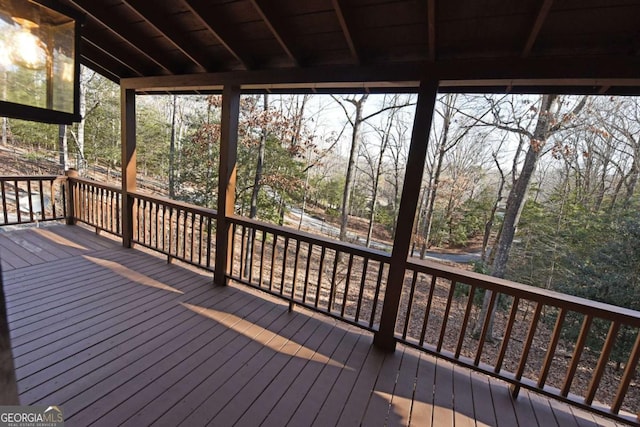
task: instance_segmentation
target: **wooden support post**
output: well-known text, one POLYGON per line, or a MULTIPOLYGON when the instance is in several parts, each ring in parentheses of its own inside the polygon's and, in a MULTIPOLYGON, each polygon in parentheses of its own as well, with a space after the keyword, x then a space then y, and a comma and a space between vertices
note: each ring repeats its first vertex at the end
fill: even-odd
POLYGON ((75 225, 76 223, 75 201, 74 186, 70 179, 76 178, 78 177, 78 173, 76 169, 71 168, 64 172, 67 178, 66 183, 66 200, 67 204, 66 209, 66 225, 75 225))
POLYGON ((233 237, 230 224, 226 218, 234 213, 236 177, 236 167, 240 97, 240 87, 226 85, 223 90, 221 125, 221 139, 219 173, 217 212, 216 241, 216 255, 214 275, 214 283, 223 286, 227 284, 227 273, 233 255, 231 251, 232 246, 231 242, 233 237))
POLYGON ((391 352, 395 350, 396 341, 394 336, 396 321, 402 290, 413 225, 420 192, 432 119, 438 87, 438 80, 434 79, 422 80, 420 85, 411 140, 405 174, 402 195, 398 215, 399 219, 394 241, 381 319, 380 326, 374 337, 374 345, 382 350, 391 352))
POLYGON ((133 200, 129 193, 136 190, 136 119, 135 90, 121 88, 121 138, 122 188, 122 209, 121 213, 122 237, 123 246, 129 248, 132 246, 133 234, 133 200))

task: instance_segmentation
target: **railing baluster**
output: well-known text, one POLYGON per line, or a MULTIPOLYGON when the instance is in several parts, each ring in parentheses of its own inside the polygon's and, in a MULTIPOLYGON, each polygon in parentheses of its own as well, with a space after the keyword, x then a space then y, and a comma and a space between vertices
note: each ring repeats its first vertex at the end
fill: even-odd
POLYGON ((436 284, 437 277, 434 273, 432 276, 427 300, 427 304, 425 309, 425 313, 419 342, 422 347, 424 344, 425 338, 431 307, 433 299, 434 291, 436 284))
POLYGON ((324 266, 324 261, 326 253, 326 249, 325 246, 322 246, 318 268, 318 277, 316 295, 314 306, 316 308, 318 308, 321 291, 322 285, 322 281, 324 266))
POLYGON ((640 329, 637 333, 636 339, 632 350, 629 357, 622 376, 610 411, 615 414, 618 414, 628 390, 630 384, 633 378, 636 374, 637 366, 640 359, 640 329))
POLYGON ((241 225, 242 229, 241 233, 240 254, 239 264, 240 272, 239 274, 242 279, 245 275, 245 268, 244 270, 245 262, 245 245, 246 231, 247 231, 245 226, 241 225))
POLYGON ((384 268, 384 264, 381 260, 379 263, 378 272, 375 291, 372 308, 369 324, 369 327, 372 328, 374 324, 376 311, 377 309, 377 305, 382 283, 384 268))
POLYGON ((273 290, 274 274, 275 261, 277 249, 277 243, 278 235, 274 233, 273 234, 272 233, 273 237, 272 252, 271 257, 270 274, 270 278, 269 289, 271 291, 273 290))
POLYGON ((332 270, 332 274, 329 299, 328 307, 327 311, 330 312, 335 308, 336 284, 337 272, 340 255, 338 250, 334 250, 333 266, 332 270))
POLYGON ((303 303, 306 303, 307 298, 309 278, 310 272, 310 261, 313 249, 313 245, 309 242, 307 249, 308 249, 307 254, 307 258, 305 268, 305 276, 303 290, 303 297, 302 299, 303 303))
POLYGON ((187 223, 188 211, 183 209, 182 211, 183 213, 183 218, 182 239, 183 237, 182 244, 182 258, 186 260, 187 259, 186 250, 187 246, 188 230, 187 223))
POLYGON ((199 216, 199 226, 198 231, 199 229, 198 236, 199 234, 198 243, 198 265, 202 265, 202 256, 204 239, 203 236, 203 227, 204 217, 201 213, 199 216))
POLYGON ((31 180, 27 180, 27 189, 28 205, 30 221, 33 222, 34 220, 33 198, 31 183, 31 180))
MULTIPOLYGON (((41 219, 42 221, 46 220, 45 207, 44 193, 43 186, 43 182, 44 181, 40 180, 38 181, 39 189, 40 200, 41 212, 41 219)), ((50 184, 51 186, 51 182, 50 180, 50 184)))
POLYGON ((446 332, 446 328, 453 298, 454 293, 455 289, 457 283, 455 281, 451 281, 450 287, 445 308, 440 334, 436 348, 438 352, 441 350, 446 332))
MULTIPOLYGON (((284 295, 284 290, 285 284, 287 261, 289 242, 289 237, 285 236, 284 239, 284 245, 282 261, 281 279, 280 286, 280 295, 284 295)), ((292 300, 293 298, 293 293, 292 295, 292 300)))
POLYGON ((145 199, 139 198, 138 201, 138 217, 137 215, 138 221, 138 243, 142 244, 146 243, 146 209, 147 203, 145 199))
MULTIPOLYGON (((56 183, 58 183, 57 179, 49 181, 49 188, 51 196, 51 215, 52 215, 51 219, 60 219, 56 210, 56 197, 58 197, 56 191, 56 183)), ((57 187, 61 193, 59 194, 64 194, 64 183, 60 182, 57 187)), ((64 215, 63 218, 67 218, 64 215)))
POLYGON ((341 317, 344 317, 346 308, 348 295, 353 262, 354 257, 353 254, 349 254, 349 258, 347 272, 345 278, 345 282, 343 298, 342 303, 341 313, 341 317))
POLYGON ((467 327, 473 305, 476 288, 476 285, 471 285, 469 290, 469 294, 464 316, 463 321, 461 327, 459 338, 456 348, 455 354, 455 358, 458 358, 460 355, 466 334, 467 327))
POLYGON ((160 204, 153 201, 152 205, 152 209, 150 221, 152 230, 153 230, 151 236, 152 242, 152 246, 155 250, 159 250, 160 246, 159 241, 159 216, 160 204))
POLYGON ((191 215, 191 248, 190 261, 193 262, 194 258, 195 245, 194 247, 195 241, 195 214, 192 210, 191 215))
POLYGON ((412 311, 412 304, 414 296, 417 283, 418 272, 414 269, 412 277, 410 290, 409 297, 407 304, 406 315, 404 321, 404 325, 402 335, 402 339, 406 339, 407 334, 410 320, 412 311))
POLYGON ((206 252, 207 264, 207 268, 211 268, 211 252, 212 230, 212 217, 208 216, 207 217, 207 235, 206 252))
POLYGON ((2 195, 3 220, 4 220, 3 224, 7 224, 9 222, 8 217, 7 203, 6 198, 5 181, 1 181, 0 183, 2 195))
POLYGON ((539 375, 539 379, 537 385, 537 387, 541 389, 544 387, 555 353, 561 334, 562 327, 566 316, 566 309, 561 308, 556 319, 555 325, 552 333, 552 337, 544 359, 543 366, 539 375))
POLYGON ((173 216, 174 208, 170 206, 169 210, 168 233, 168 248, 167 253, 168 259, 167 257, 168 262, 171 262, 172 246, 173 240, 173 216))
POLYGON ((486 312, 480 337, 476 354, 474 361, 474 365, 477 366, 479 365, 482 353, 483 348, 486 340, 486 336, 488 332, 491 321, 491 314, 496 301, 497 296, 497 292, 486 290, 484 292, 491 292, 490 299, 486 312))
POLYGON ((15 203, 17 215, 17 223, 22 223, 19 200, 19 191, 18 182, 17 179, 14 183, 15 203))
POLYGON ((100 220, 98 221, 99 223, 99 227, 104 228, 105 228, 105 223, 106 223, 105 219, 104 198, 104 189, 100 188, 99 191, 99 200, 98 204, 99 208, 99 216, 100 220))
POLYGON ((265 253, 266 237, 266 231, 262 229, 261 251, 260 261, 259 274, 259 281, 258 286, 261 287, 263 286, 264 260, 265 253))
POLYGON ((493 372, 499 373, 501 369, 508 346, 511 333, 512 329, 514 325, 516 316, 518 309, 520 298, 515 296, 513 300, 507 324, 505 330, 503 339, 501 345, 498 358, 493 372))
MULTIPOLYGON (((63 211, 62 218, 67 218, 67 214, 66 209, 67 207, 66 202, 67 204, 66 199, 67 190, 65 187, 65 183, 67 187, 73 189, 73 188, 72 182, 68 180, 64 180, 60 185, 59 190, 61 194, 62 202, 62 209, 63 211)), ((56 211, 56 207, 55 198, 54 196, 52 203, 52 206, 54 214, 57 217, 56 211)))
MULTIPOLYGON (((292 294, 295 294, 295 292, 297 288, 297 278, 298 272, 299 256, 301 241, 297 240, 296 241, 296 246, 294 262, 293 275, 292 287, 293 289, 292 294)), ((303 300, 304 302, 304 290, 303 293, 303 300)))
POLYGON ((561 391, 561 396, 566 397, 568 394, 576 371, 585 345, 592 321, 592 315, 585 315, 579 335, 574 350, 571 363, 566 375, 561 391))
MULTIPOLYGON (((235 259, 235 254, 236 242, 235 244, 236 238, 237 226, 235 223, 231 225, 231 241, 230 254, 231 260, 229 268, 229 270, 233 275, 234 269, 235 264, 236 266, 235 259)), ((240 255, 240 261, 242 257, 240 255)))
POLYGON ((585 404, 591 405, 592 403, 601 380, 606 366, 609 361, 610 354, 613 348, 621 325, 619 322, 614 321, 611 324, 596 367, 589 385, 587 394, 585 398, 585 404))
POLYGON ((362 304, 366 282, 369 258, 363 258, 363 264, 361 276, 361 281, 358 295, 358 299, 355 317, 355 322, 359 322, 360 315, 362 304))
POLYGON ((118 195, 116 198, 116 210, 117 212, 115 216, 116 222, 116 229, 118 234, 120 235, 122 234, 120 220, 121 222, 121 215, 120 217, 121 207, 121 193, 118 193, 118 195))
MULTIPOLYGON (((537 302, 533 317, 530 324, 526 340, 523 349, 517 370, 515 374, 516 380, 521 380, 526 364, 528 357, 533 341, 537 327, 541 312, 542 307, 543 303, 537 302)), ((520 387, 517 385, 513 385, 511 391, 513 397, 515 398, 518 396, 520 387)))

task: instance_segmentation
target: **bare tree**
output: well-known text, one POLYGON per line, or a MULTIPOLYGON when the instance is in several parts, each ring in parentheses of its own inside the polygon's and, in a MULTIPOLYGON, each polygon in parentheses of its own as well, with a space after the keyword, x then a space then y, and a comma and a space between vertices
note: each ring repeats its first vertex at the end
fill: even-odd
MULTIPOLYGON (((505 131, 515 133, 526 139, 529 143, 520 172, 515 179, 507 197, 505 212, 500 237, 495 248, 495 256, 491 269, 492 275, 500 278, 504 277, 511 247, 514 239, 517 226, 525 203, 530 182, 536 169, 537 164, 542 155, 552 150, 546 145, 552 136, 560 131, 569 127, 576 116, 585 106, 587 97, 583 97, 573 104, 572 108, 567 112, 563 112, 563 107, 572 103, 568 98, 564 98, 557 95, 542 95, 538 107, 531 106, 530 110, 536 113, 536 118, 534 131, 515 125, 522 122, 516 117, 505 120, 495 104, 493 108, 494 126, 505 131)), ((481 319, 490 316, 487 332, 487 339, 492 339, 493 333, 493 321, 496 305, 489 311, 491 292, 487 291, 484 298, 481 319)), ((479 322, 475 332, 479 332, 480 326, 479 322)), ((517 172, 512 171, 514 178, 517 172)))
POLYGON ((364 116, 364 107, 370 94, 364 94, 359 97, 347 97, 342 99, 332 96, 344 112, 346 117, 352 128, 350 151, 345 179, 345 186, 343 194, 339 240, 345 240, 347 234, 348 220, 351 204, 352 193, 354 187, 356 167, 355 168, 356 159, 360 151, 361 136, 360 136, 362 124, 369 119, 389 110, 405 107, 414 104, 409 99, 406 103, 399 105, 392 105, 384 106, 380 109, 368 115, 364 116), (347 109, 346 104, 351 104, 355 109, 353 118, 347 109))

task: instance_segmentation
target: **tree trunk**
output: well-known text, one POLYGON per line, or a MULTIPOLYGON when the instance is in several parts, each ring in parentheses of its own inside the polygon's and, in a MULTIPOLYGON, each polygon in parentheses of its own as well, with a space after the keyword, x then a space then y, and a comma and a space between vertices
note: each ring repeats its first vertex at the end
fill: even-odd
POLYGON ((79 94, 79 104, 81 119, 77 126, 77 134, 76 143, 77 141, 78 154, 76 158, 76 169, 81 176, 84 174, 85 164, 84 150, 85 148, 85 117, 87 108, 86 101, 86 89, 81 87, 79 94))
POLYGON ((425 225, 423 245, 419 258, 424 259, 431 237, 432 225, 438 188, 440 181, 440 177, 445 154, 446 154, 446 146, 448 127, 448 120, 445 120, 445 123, 443 131, 443 141, 440 145, 436 166, 434 173, 433 181, 430 187, 427 210, 424 220, 425 225))
POLYGON ((68 134, 66 125, 59 125, 59 142, 60 166, 63 172, 67 171, 69 163, 68 158, 68 134))
MULTIPOLYGON (((263 174, 266 143, 268 135, 268 130, 263 127, 259 143, 256 169, 250 202, 249 218, 255 218, 257 215, 258 205, 257 207, 259 193, 263 174)), ((247 248, 245 258, 244 276, 248 276, 251 266, 251 255, 253 251, 253 245, 255 234, 255 232, 247 234, 247 248)), ((265 113, 268 109, 268 95, 264 93, 263 98, 264 104, 263 106, 265 113)))
POLYGON ((346 175, 345 180, 345 186, 343 194, 341 218, 339 238, 342 242, 345 240, 347 235, 348 219, 350 209, 351 199, 354 183, 355 169, 356 171, 355 163, 359 152, 360 142, 360 130, 363 119, 363 108, 369 94, 365 94, 357 100, 347 100, 355 106, 356 112, 355 117, 352 123, 353 126, 352 131, 351 146, 346 175))
POLYGON ((173 94, 172 105, 171 128, 170 140, 169 171, 169 197, 173 199, 175 196, 175 166, 176 146, 175 148, 176 132, 175 126, 176 118, 176 104, 177 96, 173 94))
MULTIPOLYGON (((528 187, 536 168, 539 157, 549 136, 549 132, 551 125, 551 108, 558 95, 543 95, 541 105, 536 126, 529 145, 520 174, 516 180, 507 197, 506 208, 499 240, 495 249, 495 256, 491 272, 494 277, 503 278, 505 273, 511 247, 522 210, 526 201, 528 187)), ((482 311, 479 319, 484 319, 488 314, 490 318, 486 335, 488 340, 493 340, 493 320, 497 304, 494 304, 493 309, 488 313, 491 291, 486 291, 484 297, 482 311)), ((483 322, 479 321, 476 326, 475 335, 479 335, 483 322)))
POLYGON ((378 193, 378 189, 380 177, 382 173, 382 156, 383 152, 381 151, 378 161, 372 189, 372 195, 371 206, 368 223, 368 228, 366 242, 366 247, 370 247, 372 236, 375 217, 375 208, 377 203, 378 193))
POLYGON ((498 170, 500 174, 500 181, 497 193, 496 199, 493 205, 488 219, 485 225, 482 247, 481 259, 483 263, 487 264, 487 249, 489 240, 495 219, 496 214, 499 204, 502 200, 503 196, 502 195, 506 179, 505 175, 499 163, 496 152, 493 155, 494 161, 498 170))

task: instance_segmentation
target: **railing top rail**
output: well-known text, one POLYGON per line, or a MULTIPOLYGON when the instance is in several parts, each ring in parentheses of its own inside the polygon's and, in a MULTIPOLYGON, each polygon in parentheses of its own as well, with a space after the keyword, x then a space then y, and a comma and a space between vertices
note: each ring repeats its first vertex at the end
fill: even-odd
POLYGON ((465 270, 426 260, 410 259, 407 263, 407 268, 431 275, 445 278, 460 283, 472 285, 513 296, 517 296, 522 299, 537 301, 550 306, 561 307, 580 313, 591 315, 595 317, 613 321, 620 321, 631 326, 640 327, 640 312, 609 304, 569 295, 546 289, 540 288, 465 270))
POLYGON ((237 215, 229 216, 230 222, 249 227, 267 231, 290 238, 303 241, 336 250, 341 252, 345 252, 377 261, 389 263, 391 254, 378 250, 364 247, 327 238, 302 231, 295 230, 287 227, 269 224, 259 221, 237 215))
POLYGON ((48 181, 60 179, 67 179, 63 176, 53 175, 34 175, 32 176, 0 176, 0 181, 25 181, 29 180, 34 181, 48 181))
POLYGON ((120 193, 121 191, 120 187, 102 183, 89 179, 77 177, 69 177, 68 179, 73 182, 81 183, 93 186, 98 188, 115 192, 120 193))
POLYGON ((184 202, 173 200, 162 196, 152 195, 137 191, 129 192, 130 194, 137 198, 151 202, 158 202, 164 205, 203 215, 209 217, 214 217, 217 215, 217 211, 212 209, 202 207, 184 202))

